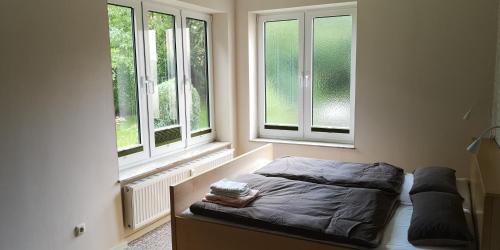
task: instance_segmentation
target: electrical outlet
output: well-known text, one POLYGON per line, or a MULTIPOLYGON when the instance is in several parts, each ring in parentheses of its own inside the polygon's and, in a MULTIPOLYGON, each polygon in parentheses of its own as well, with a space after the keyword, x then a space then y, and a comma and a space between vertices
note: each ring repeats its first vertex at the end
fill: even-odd
POLYGON ((86 228, 85 223, 83 223, 78 225, 74 228, 74 232, 76 238, 77 237, 85 233, 86 232, 86 228))

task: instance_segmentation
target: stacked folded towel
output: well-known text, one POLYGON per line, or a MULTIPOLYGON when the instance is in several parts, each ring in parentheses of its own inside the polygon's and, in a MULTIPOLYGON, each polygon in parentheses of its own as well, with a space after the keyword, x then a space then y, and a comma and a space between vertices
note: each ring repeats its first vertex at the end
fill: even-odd
POLYGON ((208 202, 214 203, 226 206, 241 208, 247 205, 256 198, 258 194, 258 190, 254 190, 250 189, 247 183, 236 182, 224 179, 214 183, 210 186, 211 192, 206 195, 203 201, 208 202))
POLYGON ((235 198, 245 196, 249 194, 250 188, 249 188, 247 183, 236 182, 234 181, 230 181, 226 179, 223 179, 213 184, 210 186, 211 192, 212 194, 217 195, 227 196, 235 198))

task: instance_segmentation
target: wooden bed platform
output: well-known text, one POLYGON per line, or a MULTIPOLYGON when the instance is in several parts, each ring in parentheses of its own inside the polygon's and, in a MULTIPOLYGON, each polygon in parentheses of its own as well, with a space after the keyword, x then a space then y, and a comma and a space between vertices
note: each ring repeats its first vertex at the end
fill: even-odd
MULTIPOLYGON (((318 241, 280 233, 246 227, 242 225, 233 225, 215 220, 198 219, 192 216, 185 216, 181 214, 188 209, 190 205, 202 199, 208 191, 211 184, 223 178, 230 178, 243 174, 253 172, 274 160, 273 144, 268 144, 242 155, 213 169, 191 178, 170 188, 172 233, 172 242, 173 250, 253 250, 276 249, 299 250, 347 250, 352 248, 337 246, 318 241)), ((484 201, 485 191, 474 187, 470 190, 474 208, 484 206, 479 202, 484 201)), ((476 231, 482 233, 479 235, 489 235, 490 231, 489 227, 481 228, 476 227, 476 231)), ((472 174, 472 183, 481 183, 480 176, 472 174)), ((474 213, 476 218, 482 218, 484 212, 474 213)), ((471 167, 471 172, 475 172, 477 161, 471 167)), ((480 249, 492 249, 488 243, 488 248, 480 247, 480 249)), ((486 223, 480 223, 481 227, 486 223)))

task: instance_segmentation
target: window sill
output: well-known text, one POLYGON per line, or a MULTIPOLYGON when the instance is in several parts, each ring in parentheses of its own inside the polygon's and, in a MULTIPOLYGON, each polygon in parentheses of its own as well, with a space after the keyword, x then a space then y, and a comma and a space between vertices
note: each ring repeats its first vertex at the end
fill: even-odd
POLYGON ((214 152, 218 151, 222 149, 231 147, 231 143, 227 142, 213 142, 190 148, 189 148, 181 152, 163 157, 158 159, 153 160, 149 162, 133 166, 123 169, 119 169, 119 178, 118 182, 123 185, 145 177, 158 172, 163 171, 178 165, 195 159, 214 152))
POLYGON ((356 148, 353 144, 335 143, 323 142, 305 141, 301 141, 289 140, 279 139, 257 138, 253 138, 255 139, 250 139, 251 142, 264 142, 268 143, 287 144, 296 145, 311 146, 328 147, 333 148, 354 149, 356 148))

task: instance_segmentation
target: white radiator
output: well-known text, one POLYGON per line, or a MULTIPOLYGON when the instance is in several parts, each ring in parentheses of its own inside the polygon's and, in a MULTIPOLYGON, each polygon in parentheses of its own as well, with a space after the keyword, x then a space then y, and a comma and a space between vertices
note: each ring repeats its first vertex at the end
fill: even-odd
POLYGON ((232 159, 234 153, 234 149, 226 149, 205 156, 200 158, 178 166, 174 168, 152 175, 129 184, 125 185, 123 189, 124 197, 124 209, 126 225, 130 228, 137 229, 150 223, 170 213, 170 202, 169 187, 178 183, 192 176, 208 170, 232 159))
POLYGON ((234 149, 225 149, 205 156, 187 163, 182 165, 191 169, 191 175, 195 176, 201 173, 209 170, 232 159, 234 154, 234 149))

